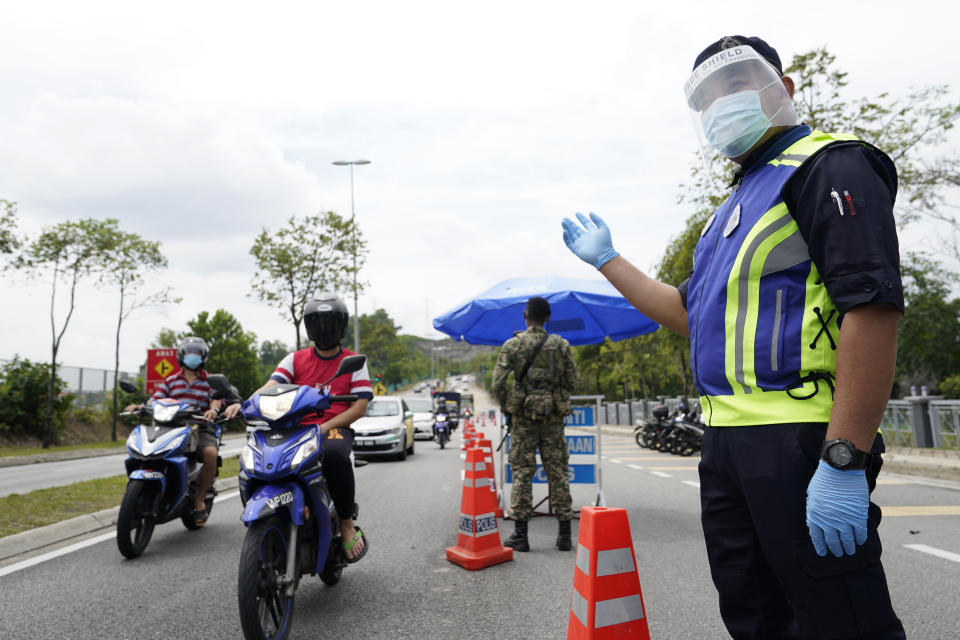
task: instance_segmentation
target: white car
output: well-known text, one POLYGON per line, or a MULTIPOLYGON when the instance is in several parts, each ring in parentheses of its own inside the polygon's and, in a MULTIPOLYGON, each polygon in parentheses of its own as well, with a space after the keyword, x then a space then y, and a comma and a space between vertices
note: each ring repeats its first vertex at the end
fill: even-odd
POLYGON ((413 413, 414 437, 422 439, 433 439, 433 425, 434 421, 433 412, 433 401, 428 397, 406 397, 404 400, 409 408, 413 413))
POLYGON ((414 454, 414 436, 413 415, 402 398, 393 396, 377 396, 369 401, 365 416, 351 424, 355 433, 353 451, 357 457, 395 457, 400 460, 404 460, 406 456, 414 454))

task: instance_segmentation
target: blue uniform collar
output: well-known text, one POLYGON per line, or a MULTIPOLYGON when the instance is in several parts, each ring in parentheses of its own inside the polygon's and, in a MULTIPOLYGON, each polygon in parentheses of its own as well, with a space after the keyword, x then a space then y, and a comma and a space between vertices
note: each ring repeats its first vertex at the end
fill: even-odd
POLYGON ((756 166, 762 166, 774 158, 800 139, 811 134, 812 130, 807 124, 800 124, 779 133, 749 155, 734 175, 731 184, 738 182, 756 166))

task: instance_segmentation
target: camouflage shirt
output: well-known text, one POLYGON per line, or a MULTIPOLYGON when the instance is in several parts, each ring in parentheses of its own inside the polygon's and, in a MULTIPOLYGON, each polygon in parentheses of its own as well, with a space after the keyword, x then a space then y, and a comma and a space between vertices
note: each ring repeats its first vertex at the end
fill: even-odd
POLYGON ((547 333, 542 327, 530 327, 526 331, 518 332, 501 347, 493 374, 492 385, 494 394, 502 407, 507 407, 509 391, 515 391, 524 397, 517 400, 522 403, 522 414, 531 419, 541 416, 564 415, 569 412, 569 395, 580 387, 580 379, 569 343, 557 334, 550 334, 519 386, 515 382, 529 357, 547 333), (512 372, 514 382, 508 385, 508 377, 512 372))

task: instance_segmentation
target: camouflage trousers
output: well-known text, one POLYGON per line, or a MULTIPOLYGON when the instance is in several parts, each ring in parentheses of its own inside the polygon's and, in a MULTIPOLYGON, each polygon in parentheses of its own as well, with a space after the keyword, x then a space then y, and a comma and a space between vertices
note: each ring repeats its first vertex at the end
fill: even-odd
POLYGON ((528 521, 533 515, 532 479, 536 471, 536 453, 539 448, 544 471, 549 484, 551 507, 559 520, 570 520, 573 516, 568 474, 568 464, 569 456, 564 435, 563 419, 558 417, 546 422, 539 422, 514 418, 510 428, 509 461, 512 468, 513 486, 511 496, 511 509, 515 520, 528 521))

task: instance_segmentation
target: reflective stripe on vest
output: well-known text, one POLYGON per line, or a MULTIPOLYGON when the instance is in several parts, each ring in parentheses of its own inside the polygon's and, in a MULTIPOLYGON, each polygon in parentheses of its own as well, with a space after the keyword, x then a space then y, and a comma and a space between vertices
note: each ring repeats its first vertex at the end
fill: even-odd
POLYGON ((829 143, 857 138, 815 131, 790 145, 772 160, 748 173, 740 189, 714 213, 718 219, 700 240, 690 290, 695 291, 690 323, 701 322, 691 342, 704 415, 711 426, 728 426, 828 421, 833 406, 832 389, 823 380, 801 381, 812 376, 833 376, 836 368, 836 341, 839 335, 838 312, 829 297, 797 225, 780 196, 780 190, 792 174, 812 155, 829 143))

